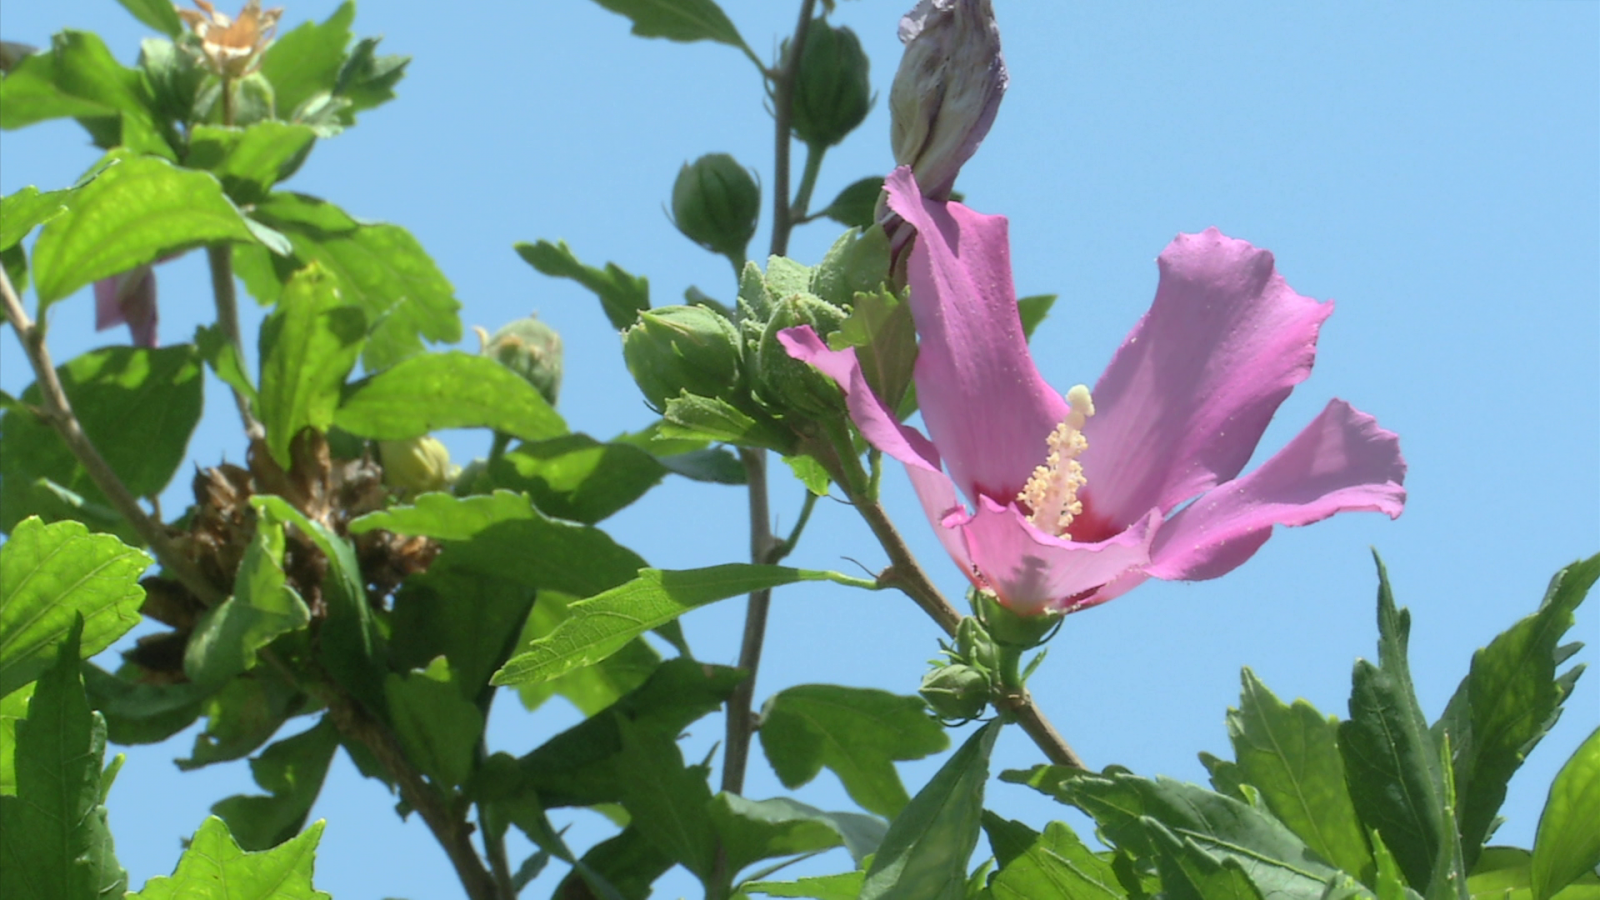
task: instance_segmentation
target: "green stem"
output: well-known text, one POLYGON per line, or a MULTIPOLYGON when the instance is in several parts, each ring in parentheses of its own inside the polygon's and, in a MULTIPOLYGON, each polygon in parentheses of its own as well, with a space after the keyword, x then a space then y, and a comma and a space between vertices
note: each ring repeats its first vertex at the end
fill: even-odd
POLYGON ((818 144, 807 144, 807 154, 799 186, 791 209, 790 218, 793 223, 798 224, 805 221, 809 205, 827 148, 818 144))
POLYGON ((789 536, 773 550, 769 557, 769 562, 775 564, 789 555, 797 544, 804 529, 817 502, 818 496, 807 489, 799 517, 789 536))
MULTIPOLYGON (((245 362, 242 333, 238 315, 237 293, 233 274, 231 245, 224 243, 207 247, 207 255, 217 315, 217 324, 232 347, 242 367, 245 362)), ((232 393, 247 435, 252 439, 261 439, 265 434, 264 426, 253 415, 248 398, 235 387, 232 393)))

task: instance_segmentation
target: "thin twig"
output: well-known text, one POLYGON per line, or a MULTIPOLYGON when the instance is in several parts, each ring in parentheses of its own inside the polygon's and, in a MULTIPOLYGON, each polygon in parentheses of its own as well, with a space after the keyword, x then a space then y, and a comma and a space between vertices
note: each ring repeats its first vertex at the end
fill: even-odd
POLYGON ((174 544, 163 525, 147 515, 135 497, 100 454, 83 430, 73 411, 45 346, 43 333, 29 318, 8 276, 0 270, 0 301, 34 370, 43 401, 42 417, 54 428, 68 448, 112 506, 145 542, 165 569, 177 578, 206 606, 214 606, 226 598, 174 544))
MULTIPOLYGON (((225 338, 232 347, 241 366, 245 361, 241 329, 238 316, 237 295, 232 266, 232 246, 223 242, 206 248, 217 314, 217 322, 225 338)), ((254 441, 265 436, 264 426, 253 416, 248 399, 238 388, 231 388, 247 436, 254 441)))

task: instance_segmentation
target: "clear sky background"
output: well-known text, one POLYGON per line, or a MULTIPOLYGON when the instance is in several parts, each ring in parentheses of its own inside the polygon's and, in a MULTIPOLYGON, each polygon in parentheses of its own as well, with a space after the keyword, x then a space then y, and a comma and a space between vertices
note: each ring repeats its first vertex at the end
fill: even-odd
MULTIPOLYGON (((1271 250, 1294 289, 1339 304, 1323 331, 1315 373, 1282 407, 1255 462, 1279 448, 1333 397, 1345 398, 1402 436, 1411 500, 1399 521, 1364 513, 1278 533, 1251 562, 1221 580, 1197 584, 1151 582, 1117 601, 1068 619, 1032 685, 1042 707, 1088 762, 1204 782, 1196 751, 1227 752, 1223 715, 1248 664, 1279 694, 1343 716, 1353 659, 1375 654, 1373 546, 1384 554, 1399 602, 1412 608, 1412 674, 1430 719, 1440 712, 1477 648, 1536 606, 1554 570, 1600 548, 1600 9, 1593 3, 1079 5, 996 0, 1012 83, 994 130, 959 182, 974 209, 1010 216, 1017 290, 1062 296, 1032 345, 1042 371, 1059 388, 1094 380, 1154 294, 1156 256, 1175 234, 1213 226, 1271 250)), ((656 305, 675 303, 690 284, 725 300, 734 293, 729 265, 681 239, 662 212, 679 164, 708 151, 731 152, 771 184, 772 128, 753 66, 731 47, 634 39, 625 21, 584 0, 461 6, 375 1, 358 10, 356 33, 386 35, 382 50, 416 55, 396 102, 363 115, 356 129, 320 144, 291 187, 412 230, 456 286, 467 323, 492 327, 535 310, 560 330, 568 349, 562 411, 573 428, 604 438, 650 422, 596 301, 574 284, 540 277, 511 252, 513 241, 564 238, 591 265, 610 260, 650 278, 656 305)), ((756 699, 788 685, 821 681, 913 692, 939 633, 906 598, 819 584, 779 590, 756 699)), ((447 861, 420 821, 399 822, 383 789, 339 759, 313 815, 328 818, 316 883, 340 898, 460 896, 447 861)), ((192 730, 161 746, 133 749, 110 798, 111 824, 133 886, 167 871, 213 801, 253 787, 243 761, 181 776, 169 761, 187 753, 192 730)), ((670 480, 606 527, 657 567, 688 568, 744 558, 743 490, 670 480)), ((816 197, 891 167, 885 97, 899 56, 895 27, 909 0, 841 2, 835 19, 856 29, 873 60, 878 103, 858 134, 828 156, 816 197)), ((1561 722, 1512 783, 1500 841, 1529 847, 1549 779, 1600 718, 1600 675, 1581 680, 1561 722)), ((73 122, 4 134, 0 191, 68 185, 98 157, 73 122)), ((130 64, 144 30, 109 0, 5 3, 0 35, 42 45, 61 27, 93 28, 130 64)), ((847 507, 823 501, 792 563, 810 568, 881 568, 885 557, 847 507)), ((179 343, 212 315, 204 263, 194 254, 161 268, 161 341, 179 343)), ((938 547, 898 471, 885 479, 888 505, 928 569, 953 598, 966 584, 938 547)), ((520 754, 578 719, 560 699, 531 717, 506 697, 490 725, 493 747, 520 754)), ((734 661, 744 603, 729 600, 683 620, 698 657, 734 661)), ((198 465, 244 455, 230 401, 213 380, 208 415, 190 449, 198 465)), ((727 10, 758 54, 772 55, 798 4, 728 0, 727 10)), ((59 361, 127 334, 92 334, 88 291, 52 309, 52 349, 59 361)), ((1038 827, 1066 811, 1025 788, 991 782, 988 806, 1038 827)), ((12 336, 0 337, 0 385, 16 393, 32 379, 12 336)), ((779 465, 772 498, 779 528, 792 525, 803 491, 779 465)), ((1041 761, 1024 735, 1007 730, 996 751, 995 771, 1041 761)), ((840 229, 828 222, 800 229, 791 255, 814 263, 840 229)), ((1590 643, 1576 661, 1595 663, 1600 600, 1590 600, 1570 637, 1590 643)), ((827 772, 797 796, 822 808, 851 808, 827 772)), ((604 835, 598 815, 558 813, 576 846, 604 835)), ((692 726, 684 755, 698 759, 722 736, 719 717, 692 726)), ((748 794, 771 797, 783 791, 759 753, 752 758, 748 794)), ((458 463, 487 452, 484 434, 447 435, 458 463)), ((332 12, 331 0, 290 5, 285 27, 332 12)), ((699 896, 682 869, 661 882, 658 896, 699 896)), ((900 767, 913 793, 935 771, 935 760, 900 767)), ((170 514, 189 501, 185 472, 165 502, 170 514)), ((849 866, 839 853, 807 867, 815 873, 849 866)), ((550 875, 524 896, 548 896, 550 875)))

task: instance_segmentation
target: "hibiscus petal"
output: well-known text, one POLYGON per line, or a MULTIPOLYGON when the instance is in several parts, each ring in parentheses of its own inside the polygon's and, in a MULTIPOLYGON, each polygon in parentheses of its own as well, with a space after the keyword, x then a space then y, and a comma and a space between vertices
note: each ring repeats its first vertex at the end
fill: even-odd
POLYGON ((921 433, 900 423, 893 413, 871 389, 861 369, 854 347, 838 351, 830 350, 809 325, 782 330, 777 337, 792 358, 805 362, 834 380, 843 391, 851 417, 863 435, 874 447, 903 463, 927 515, 940 541, 961 568, 970 573, 971 565, 964 543, 954 525, 945 524, 953 514, 958 514, 963 522, 966 514, 957 497, 954 484, 941 468, 939 452, 921 433))
POLYGON ((1011 276, 1006 218, 979 214, 959 204, 924 200, 909 168, 901 167, 885 181, 889 206, 918 232, 909 260, 910 305, 921 343, 914 373, 923 419, 955 482, 975 506, 980 495, 1008 501, 1020 492, 1034 468, 1045 460, 1048 436, 1067 414, 1068 406, 1039 373, 1032 360, 1019 318, 1011 276))
POLYGON ((972 561, 988 580, 988 586, 1007 608, 1024 616, 1052 609, 1075 609, 1082 605, 1074 600, 1148 564, 1151 544, 1161 520, 1155 509, 1136 525, 1100 543, 1075 543, 1050 536, 1032 526, 1013 504, 1002 506, 986 497, 981 499, 978 512, 963 528, 972 561))
POLYGON ((1295 293, 1276 271, 1271 253, 1227 237, 1214 228, 1197 235, 1179 235, 1159 257, 1160 282, 1154 302, 1115 355, 1093 392, 1097 413, 1083 429, 1090 446, 1080 459, 1089 482, 1084 494, 1095 515, 1121 527, 1155 506, 1166 512, 1206 490, 1234 477, 1248 460, 1277 407, 1311 370, 1319 328, 1334 307, 1295 293))
POLYGON ((1273 525, 1300 526, 1346 511, 1379 511, 1396 519, 1403 509, 1406 493, 1402 485, 1406 469, 1396 435, 1380 427, 1374 418, 1339 400, 1332 400, 1321 414, 1286 446, 1254 472, 1205 493, 1167 522, 1155 540, 1149 574, 1162 579, 1204 580, 1225 574, 1248 559, 1269 538, 1273 525))
POLYGON ((93 290, 96 310, 95 329, 100 332, 126 322, 118 296, 118 288, 120 281, 120 275, 94 281, 93 290))

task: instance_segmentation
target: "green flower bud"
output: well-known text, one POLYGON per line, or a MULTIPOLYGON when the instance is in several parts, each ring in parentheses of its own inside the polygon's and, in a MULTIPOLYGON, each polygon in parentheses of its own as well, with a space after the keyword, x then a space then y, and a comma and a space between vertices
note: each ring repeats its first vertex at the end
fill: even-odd
POLYGON ((868 58, 854 32, 847 27, 832 28, 823 19, 814 19, 808 27, 793 96, 791 125, 794 135, 809 145, 826 147, 837 144, 862 122, 872 105, 868 58))
POLYGON ((990 680, 986 673, 959 663, 933 669, 924 676, 918 693, 936 714, 947 720, 965 720, 975 718, 982 713, 989 701, 991 693, 990 680))
POLYGON ((737 266, 743 265, 747 245, 755 233, 761 205, 760 190, 753 177, 730 154, 707 154, 681 168, 674 185, 672 197, 672 215, 674 223, 681 233, 709 251, 726 256, 737 266))
POLYGON ((484 341, 483 354, 492 357, 528 381, 553 406, 557 403, 563 372, 563 343, 558 333, 534 315, 510 323, 502 327, 484 341))
POLYGON ((813 295, 803 293, 790 295, 777 301, 757 346, 757 367, 761 396, 779 410, 791 410, 813 417, 823 417, 838 414, 844 410, 843 395, 834 382, 805 363, 792 358, 778 339, 778 334, 788 328, 809 324, 824 339, 839 328, 846 316, 842 310, 813 295))
POLYGON ((998 665, 999 651, 984 625, 976 618, 968 616, 962 619, 958 625, 956 651, 960 659, 970 665, 990 672, 995 671, 998 665))
POLYGON ((742 378, 738 332, 727 318, 705 307, 693 306, 673 306, 644 311, 623 336, 625 361, 636 382, 654 409, 664 411, 667 400, 678 397, 683 389, 698 395, 726 400, 737 405, 742 378))
POLYGON ((413 495, 447 489, 459 472, 451 463, 447 448, 431 435, 408 440, 379 441, 378 446, 383 472, 383 483, 394 490, 413 495))
POLYGON ((998 643, 1014 649, 1027 649, 1040 645, 1052 632, 1061 621, 1063 613, 1048 611, 1025 617, 1004 607, 991 592, 977 592, 977 613, 982 619, 990 636, 998 643))
POLYGON ((947 200, 961 166, 972 156, 991 127, 1008 82, 991 0, 921 0, 901 21, 898 34, 906 49, 890 91, 891 141, 897 165, 912 165, 918 185, 926 197, 947 200))

